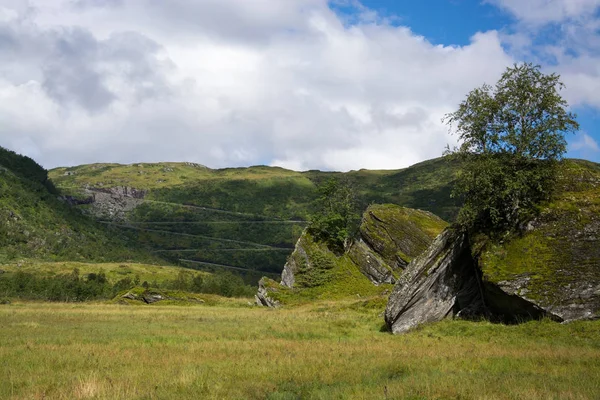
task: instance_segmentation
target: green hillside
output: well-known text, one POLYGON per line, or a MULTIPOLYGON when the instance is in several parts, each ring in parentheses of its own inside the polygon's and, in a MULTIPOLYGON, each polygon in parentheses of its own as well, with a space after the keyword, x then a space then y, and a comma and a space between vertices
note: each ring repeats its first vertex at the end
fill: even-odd
POLYGON ((457 202, 450 198, 451 185, 458 166, 441 159, 435 159, 401 170, 378 171, 362 170, 345 173, 316 171, 298 172, 276 167, 259 166, 243 168, 211 169, 201 165, 189 163, 164 163, 121 165, 117 164, 96 164, 50 170, 50 177, 61 193, 83 200, 102 195, 113 188, 124 187, 131 192, 133 188, 144 199, 123 211, 124 218, 120 219, 107 212, 113 205, 105 207, 103 213, 99 204, 78 206, 90 211, 106 223, 123 231, 132 241, 151 248, 163 258, 194 268, 210 270, 252 270, 260 274, 279 274, 301 233, 311 212, 317 185, 331 178, 343 179, 355 190, 363 209, 372 203, 392 203, 433 212, 447 220, 452 220, 458 211, 457 202))
POLYGON ((135 245, 127 245, 121 231, 100 225, 58 199, 54 188, 47 178, 47 172, 32 160, 0 147, 0 264, 13 260, 27 258, 51 260, 92 261, 96 262, 109 261, 134 260, 147 262, 156 261, 157 257, 152 255, 135 245))

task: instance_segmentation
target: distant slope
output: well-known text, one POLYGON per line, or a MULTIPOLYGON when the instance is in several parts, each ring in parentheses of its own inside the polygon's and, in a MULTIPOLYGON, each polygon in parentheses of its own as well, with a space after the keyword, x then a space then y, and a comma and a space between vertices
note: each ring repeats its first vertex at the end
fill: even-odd
POLYGON ((151 261, 157 258, 147 253, 126 245, 120 232, 100 225, 59 200, 51 183, 47 179, 47 172, 32 160, 0 147, 0 262, 7 262, 11 260, 25 258, 34 258, 51 260, 112 261, 130 260, 151 261))
POLYGON ((64 195, 74 196, 84 203, 93 200, 93 204, 79 206, 92 212, 101 219, 123 230, 134 241, 151 247, 162 257, 194 267, 214 269, 216 264, 233 269, 240 268, 269 273, 280 273, 304 227, 316 195, 317 185, 331 178, 342 178, 355 189, 363 208, 372 203, 392 203, 433 212, 447 220, 452 220, 458 209, 456 202, 450 198, 451 186, 457 167, 442 159, 435 159, 401 170, 379 171, 362 170, 345 173, 316 171, 298 172, 276 167, 259 166, 243 168, 212 169, 193 163, 164 163, 121 165, 117 164, 96 164, 50 170, 51 179, 64 195))
POLYGON ((355 187, 365 205, 372 203, 391 203, 429 211, 447 220, 452 220, 458 211, 457 203, 450 198, 451 184, 457 169, 457 165, 439 158, 420 163, 402 170, 361 170, 344 173, 315 171, 297 172, 277 167, 257 166, 246 168, 211 169, 198 164, 188 163, 164 163, 123 165, 117 164, 92 164, 51 170, 49 175, 55 185, 66 193, 81 194, 81 188, 100 188, 129 187, 148 192, 145 199, 169 203, 186 204, 240 212, 284 218, 305 217, 310 203, 314 197, 315 185, 333 177, 342 177, 355 187))

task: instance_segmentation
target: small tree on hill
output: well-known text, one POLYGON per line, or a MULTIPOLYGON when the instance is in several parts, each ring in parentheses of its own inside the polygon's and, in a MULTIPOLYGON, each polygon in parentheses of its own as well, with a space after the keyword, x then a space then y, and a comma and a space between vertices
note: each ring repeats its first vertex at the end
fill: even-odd
POLYGON ((357 230, 360 222, 360 214, 358 210, 358 202, 355 191, 347 181, 332 178, 318 187, 318 196, 315 202, 315 212, 311 217, 309 223, 308 230, 317 240, 324 241, 331 250, 339 253, 343 252, 345 241, 353 236, 357 230))
POLYGON ((463 197, 465 202, 457 223, 470 230, 490 232, 512 230, 531 217, 540 201, 550 198, 557 163, 566 151, 565 134, 577 131, 579 127, 574 114, 568 111, 568 104, 559 94, 564 87, 557 74, 546 75, 541 72, 540 66, 526 63, 508 68, 494 87, 485 85, 470 92, 456 111, 445 116, 444 120, 459 137, 460 146, 449 154, 463 160, 464 166, 456 184, 454 195, 463 197))

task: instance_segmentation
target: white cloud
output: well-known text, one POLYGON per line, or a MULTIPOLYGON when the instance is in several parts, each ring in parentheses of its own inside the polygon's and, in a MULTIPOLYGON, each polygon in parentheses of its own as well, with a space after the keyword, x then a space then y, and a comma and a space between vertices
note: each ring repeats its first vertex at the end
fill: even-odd
POLYGON ((462 47, 437 47, 403 27, 393 27, 374 17, 352 25, 345 24, 322 0, 223 0, 158 2, 147 0, 44 0, 14 1, 0 0, 1 13, 0 24, 0 111, 0 144, 35 157, 48 167, 91 162, 132 162, 169 160, 192 161, 215 167, 257 164, 277 164, 298 169, 321 168, 344 170, 362 168, 399 168, 441 154, 446 143, 452 140, 440 120, 445 113, 452 111, 467 92, 485 82, 492 83, 513 60, 504 50, 497 31, 476 34, 469 45, 462 47))
POLYGON ((487 0, 487 2, 498 6, 505 9, 514 15, 518 19, 527 23, 536 24, 544 24, 556 22, 560 23, 571 19, 578 19, 589 15, 595 12, 600 6, 600 0, 487 0))
POLYGON ((575 151, 585 154, 595 153, 600 152, 600 147, 596 140, 587 134, 582 132, 578 134, 574 141, 570 145, 570 150, 575 151))

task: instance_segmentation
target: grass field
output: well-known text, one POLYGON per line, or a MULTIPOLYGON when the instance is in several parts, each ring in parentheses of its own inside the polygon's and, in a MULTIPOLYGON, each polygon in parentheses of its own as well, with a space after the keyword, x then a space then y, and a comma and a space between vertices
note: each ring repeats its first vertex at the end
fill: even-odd
POLYGON ((581 322, 565 325, 542 321, 513 326, 494 325, 486 322, 447 321, 425 327, 404 336, 394 336, 381 331, 381 310, 363 310, 357 300, 332 302, 279 310, 270 310, 247 306, 248 299, 224 300, 216 306, 121 306, 102 304, 15 303, 0 306, 0 399, 381 399, 600 399, 600 322, 581 322))

